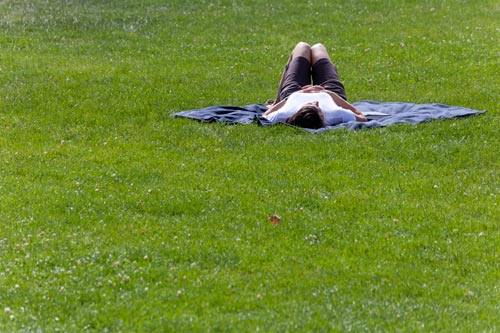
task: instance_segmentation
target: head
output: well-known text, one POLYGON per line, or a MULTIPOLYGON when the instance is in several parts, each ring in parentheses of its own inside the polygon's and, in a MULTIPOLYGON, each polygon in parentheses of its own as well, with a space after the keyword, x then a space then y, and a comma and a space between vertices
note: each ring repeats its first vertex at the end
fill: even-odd
POLYGON ((317 103, 308 103, 303 106, 293 115, 286 119, 286 123, 296 126, 313 129, 317 129, 325 127, 324 117, 323 113, 317 103))

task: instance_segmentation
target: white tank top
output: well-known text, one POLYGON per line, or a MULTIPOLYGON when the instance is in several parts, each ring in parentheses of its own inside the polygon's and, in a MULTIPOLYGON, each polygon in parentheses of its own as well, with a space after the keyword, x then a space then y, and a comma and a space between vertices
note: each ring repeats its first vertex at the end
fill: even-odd
POLYGON ((274 123, 279 122, 286 122, 286 119, 296 113, 304 104, 316 101, 318 101, 321 109, 324 115, 326 125, 333 126, 344 122, 355 121, 354 113, 337 105, 329 94, 324 92, 312 93, 304 93, 299 91, 290 95, 284 105, 278 110, 266 116, 268 120, 274 123))

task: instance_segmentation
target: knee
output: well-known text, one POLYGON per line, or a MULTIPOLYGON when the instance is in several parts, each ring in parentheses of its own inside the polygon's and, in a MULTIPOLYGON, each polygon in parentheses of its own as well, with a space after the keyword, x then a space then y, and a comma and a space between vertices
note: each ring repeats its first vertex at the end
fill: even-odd
POLYGON ((317 61, 323 58, 328 58, 329 60, 329 55, 327 50, 325 46, 322 44, 321 43, 317 43, 311 47, 311 56, 313 65, 316 61, 317 61))
POLYGON ((322 44, 321 43, 318 43, 314 44, 311 48, 312 51, 326 51, 326 47, 322 44))
POLYGON ((296 50, 310 50, 311 48, 311 47, 308 43, 304 42, 300 41, 302 42, 298 42, 295 47, 296 50))
POLYGON ((309 63, 311 60, 311 48, 309 44, 304 42, 299 42, 295 47, 292 53, 292 58, 299 57, 303 57, 307 59, 308 59, 309 63))

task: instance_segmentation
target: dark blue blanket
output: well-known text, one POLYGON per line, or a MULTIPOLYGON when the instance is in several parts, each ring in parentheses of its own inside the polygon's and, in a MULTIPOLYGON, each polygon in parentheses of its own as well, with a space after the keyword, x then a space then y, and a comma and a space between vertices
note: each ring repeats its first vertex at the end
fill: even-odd
MULTIPOLYGON (((441 104, 419 104, 399 102, 388 102, 361 101, 353 103, 362 113, 377 112, 387 114, 387 116, 372 119, 368 116, 369 121, 365 122, 349 122, 316 130, 304 129, 310 132, 321 132, 334 129, 345 128, 349 130, 382 127, 398 124, 407 123, 415 125, 421 123, 437 119, 447 119, 481 114, 485 112, 462 107, 452 106, 441 104)), ((182 117, 199 120, 205 122, 225 122, 231 124, 248 124, 256 121, 264 126, 268 126, 273 125, 261 115, 267 110, 267 106, 262 104, 252 104, 243 107, 233 106, 213 106, 201 109, 179 112, 172 115, 174 117, 182 117)))

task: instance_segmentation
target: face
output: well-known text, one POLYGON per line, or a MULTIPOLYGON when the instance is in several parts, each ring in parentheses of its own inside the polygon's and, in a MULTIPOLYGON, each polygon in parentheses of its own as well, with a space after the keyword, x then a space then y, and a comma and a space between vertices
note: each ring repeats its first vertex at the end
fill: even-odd
POLYGON ((312 101, 307 103, 306 103, 301 107, 311 107, 318 110, 321 114, 322 112, 322 111, 320 107, 319 106, 319 101, 312 101))
POLYGON ((319 101, 310 101, 312 102, 305 103, 304 106, 308 106, 310 105, 314 106, 319 107, 319 101))

